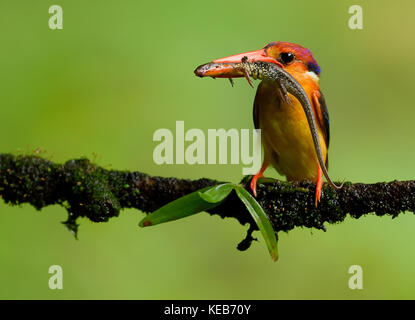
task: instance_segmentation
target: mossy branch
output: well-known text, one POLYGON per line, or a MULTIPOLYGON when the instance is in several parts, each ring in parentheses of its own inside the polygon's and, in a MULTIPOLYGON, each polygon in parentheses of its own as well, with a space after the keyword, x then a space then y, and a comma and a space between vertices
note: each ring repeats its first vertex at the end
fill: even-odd
MULTIPOLYGON (((210 179, 191 180, 172 178, 155 177, 139 172, 108 170, 94 164, 86 158, 70 160, 63 164, 57 164, 37 156, 29 156, 5 154, 0 154, 0 196, 6 202, 14 205, 28 203, 39 210, 46 206, 56 204, 65 207, 68 213, 68 219, 63 223, 76 234, 78 217, 85 217, 95 222, 105 222, 119 214, 122 208, 135 208, 147 213, 154 211, 167 203, 196 190, 220 183, 210 179)), ((346 183, 341 190, 335 190, 324 184, 322 200, 316 209, 314 205, 315 185, 306 181, 297 183, 276 181, 259 185, 257 199, 269 217, 275 231, 288 231, 296 227, 316 228, 324 230, 324 223, 335 223, 342 222, 347 214, 356 219, 368 213, 373 213, 379 216, 388 215, 394 217, 405 211, 415 212, 415 181, 396 181, 385 183, 366 184, 360 183, 346 183)), ((257 227, 243 205, 235 195, 231 194, 221 205, 209 211, 210 214, 217 214, 223 218, 230 217, 236 218, 242 225, 250 222, 247 238, 237 247, 242 250, 248 248, 252 239, 251 234, 257 227)), ((249 190, 249 181, 245 178, 241 183, 249 190)))

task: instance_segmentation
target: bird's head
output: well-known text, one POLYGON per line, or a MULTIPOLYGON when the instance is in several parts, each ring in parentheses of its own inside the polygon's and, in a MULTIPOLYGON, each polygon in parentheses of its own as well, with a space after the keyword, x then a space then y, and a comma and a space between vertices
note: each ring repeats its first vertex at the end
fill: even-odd
MULTIPOLYGON (((218 59, 213 61, 215 63, 237 63, 241 62, 242 58, 247 57, 248 60, 253 62, 258 61, 269 62, 274 63, 284 68, 288 72, 296 78, 306 77, 311 79, 318 84, 320 72, 320 68, 317 63, 312 54, 309 50, 297 44, 286 42, 271 42, 262 49, 238 54, 218 59)), ((220 76, 219 72, 225 73, 218 69, 216 76, 220 76)))

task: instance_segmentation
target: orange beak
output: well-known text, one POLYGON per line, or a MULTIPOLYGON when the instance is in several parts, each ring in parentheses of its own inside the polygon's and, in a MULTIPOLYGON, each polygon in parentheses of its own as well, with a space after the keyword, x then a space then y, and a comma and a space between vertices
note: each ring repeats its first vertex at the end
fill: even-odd
POLYGON ((200 66, 194 71, 197 76, 202 77, 206 77, 208 76, 216 78, 228 78, 245 77, 246 75, 239 69, 234 67, 234 65, 241 63, 243 58, 246 57, 248 62, 256 62, 260 61, 273 63, 283 68, 282 64, 273 58, 266 55, 265 49, 259 49, 261 50, 252 51, 238 54, 218 59, 206 64, 200 66))
POLYGON ((279 65, 281 68, 282 66, 278 61, 273 58, 270 57, 266 55, 265 49, 259 49, 261 50, 252 51, 238 54, 218 59, 213 61, 215 63, 240 63, 244 57, 248 58, 247 62, 255 62, 259 61, 266 62, 270 62, 279 65))

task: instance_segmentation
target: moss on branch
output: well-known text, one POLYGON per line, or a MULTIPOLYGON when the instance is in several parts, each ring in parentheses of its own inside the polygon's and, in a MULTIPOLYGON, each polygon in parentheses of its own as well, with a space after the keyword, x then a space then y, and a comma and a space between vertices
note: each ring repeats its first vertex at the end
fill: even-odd
MULTIPOLYGON (((20 155, 0 154, 0 195, 6 203, 14 205, 28 203, 39 210, 45 206, 57 204, 63 206, 68 211, 68 219, 63 223, 76 234, 78 226, 76 221, 80 217, 85 217, 95 222, 105 222, 119 214, 122 208, 135 208, 147 213, 155 210, 169 202, 199 189, 220 183, 216 180, 206 179, 192 180, 172 178, 155 177, 139 172, 108 170, 96 165, 85 158, 70 160, 61 165, 31 154, 27 156, 20 155)), ((324 230, 324 224, 342 222, 348 214, 357 219, 366 214, 373 213, 379 216, 388 215, 394 217, 405 211, 415 212, 415 181, 396 181, 385 183, 366 184, 360 183, 346 183, 342 189, 336 191, 325 183, 321 202, 316 209, 314 203, 315 184, 306 181, 297 183, 276 181, 271 183, 265 183, 258 186, 258 201, 267 213, 275 231, 288 231, 296 227, 316 228, 324 230)), ((240 245, 240 249, 246 249, 252 239, 251 234, 255 228, 255 224, 243 205, 235 194, 231 194, 224 203, 208 212, 219 216, 236 218, 241 224, 251 223, 247 237, 240 245)), ((249 181, 245 178, 241 183, 249 190, 249 181)))

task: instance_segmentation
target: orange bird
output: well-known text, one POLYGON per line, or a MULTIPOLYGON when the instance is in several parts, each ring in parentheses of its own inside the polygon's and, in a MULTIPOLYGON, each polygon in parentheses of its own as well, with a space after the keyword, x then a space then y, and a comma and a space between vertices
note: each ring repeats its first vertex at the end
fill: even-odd
MULTIPOLYGON (((323 175, 317 157, 309 125, 301 103, 292 95, 288 93, 289 99, 287 100, 277 83, 264 80, 259 85, 255 97, 253 115, 255 128, 261 129, 264 152, 264 161, 260 171, 251 179, 251 188, 255 196, 257 195, 256 188, 258 179, 262 177, 267 167, 271 165, 282 175, 286 176, 288 181, 300 181, 305 179, 316 182, 315 205, 320 201, 323 181, 323 175)), ((311 103, 317 125, 317 130, 323 157, 327 168, 328 160, 327 152, 330 138, 328 110, 319 84, 320 68, 309 50, 297 44, 286 42, 272 42, 260 50, 243 53, 215 60, 214 63, 239 63, 243 59, 253 62, 261 61, 275 63, 281 67, 298 81, 306 93, 311 103)), ((221 77, 226 77, 226 74, 220 74, 220 70, 212 76, 221 77)))

